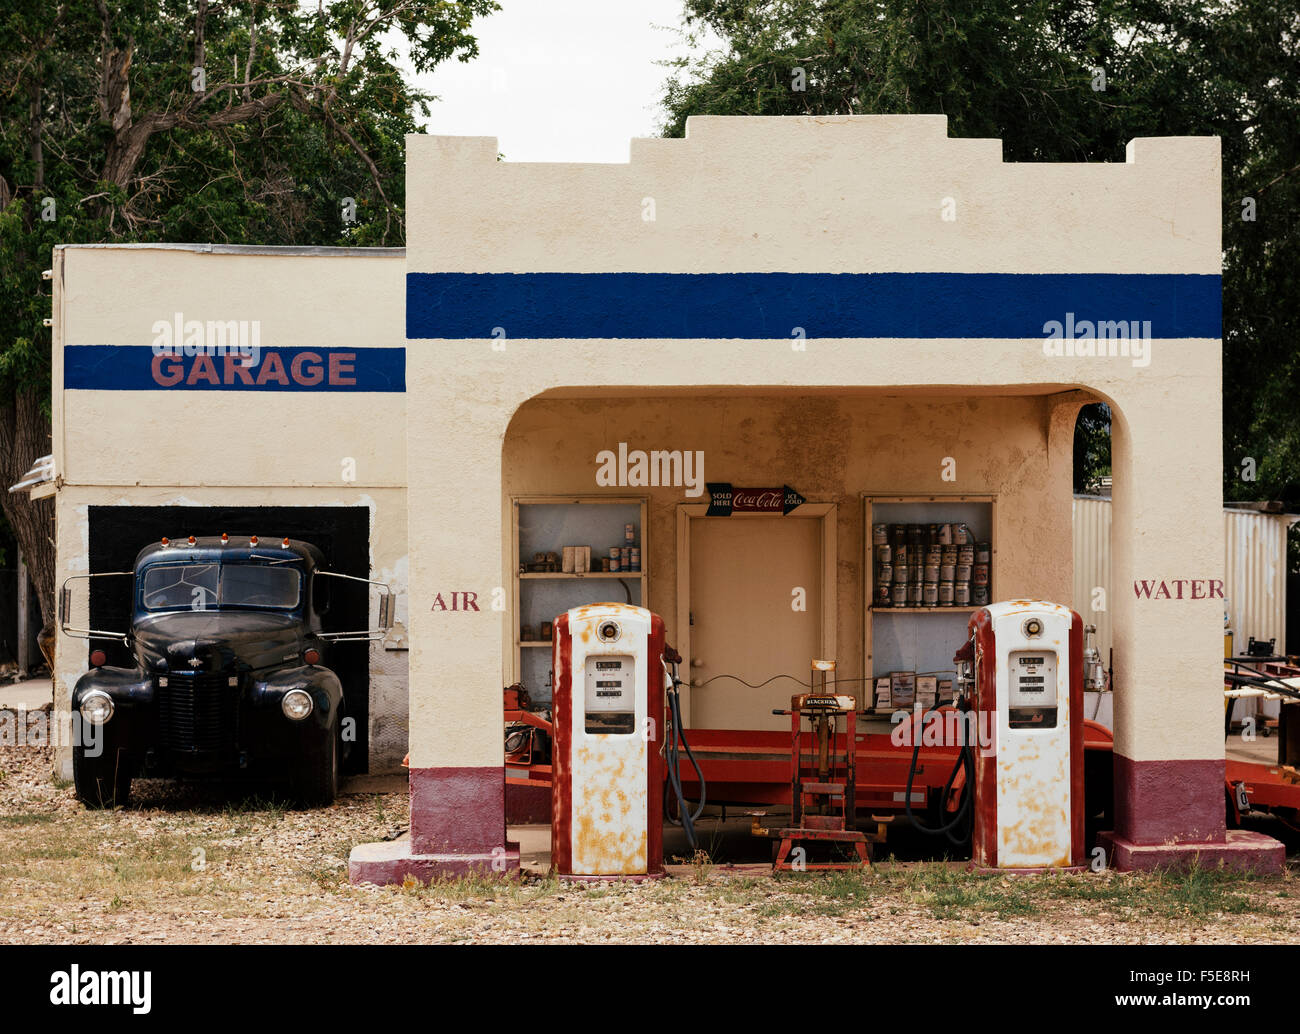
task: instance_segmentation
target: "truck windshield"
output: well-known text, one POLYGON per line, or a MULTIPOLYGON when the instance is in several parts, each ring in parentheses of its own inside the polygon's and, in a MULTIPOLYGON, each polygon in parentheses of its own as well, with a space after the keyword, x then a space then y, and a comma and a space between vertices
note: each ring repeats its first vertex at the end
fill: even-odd
POLYGON ((224 564, 171 564, 150 566, 143 575, 141 588, 144 608, 151 610, 241 608, 290 608, 297 605, 302 575, 291 567, 254 564, 229 563, 224 564))

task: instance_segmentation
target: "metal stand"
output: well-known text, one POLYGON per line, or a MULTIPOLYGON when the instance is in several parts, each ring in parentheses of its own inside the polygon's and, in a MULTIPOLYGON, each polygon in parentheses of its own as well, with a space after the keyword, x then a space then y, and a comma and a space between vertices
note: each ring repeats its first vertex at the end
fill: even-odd
MULTIPOLYGON (((854 697, 815 692, 793 696, 790 711, 776 710, 772 713, 791 716, 792 779, 791 783, 792 825, 776 832, 780 842, 774 863, 775 872, 860 869, 871 864, 871 842, 856 826, 855 805, 856 701, 854 697), (850 844, 855 859, 829 862, 807 862, 806 853, 792 861, 791 855, 805 844, 850 844), (843 733, 836 731, 841 717, 845 720, 843 733), (810 724, 806 731, 803 726, 805 716, 810 724)), ((814 678, 820 673, 814 664, 814 678)))

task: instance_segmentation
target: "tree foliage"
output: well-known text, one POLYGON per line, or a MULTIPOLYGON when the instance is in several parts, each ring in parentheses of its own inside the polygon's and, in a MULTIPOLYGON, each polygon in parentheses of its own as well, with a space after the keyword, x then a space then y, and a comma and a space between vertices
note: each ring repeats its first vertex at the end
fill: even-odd
POLYGON ((47 624, 52 614, 53 556, 48 507, 3 493, 49 445, 50 294, 40 275, 62 243, 179 241, 284 245, 372 245, 404 243, 404 134, 415 131, 432 98, 403 79, 402 59, 421 73, 446 60, 469 60, 478 53, 470 22, 499 8, 493 0, 321 0, 314 4, 260 0, 8 0, 0 14, 0 294, 0 501, 33 570, 47 624), (355 200, 355 219, 345 217, 345 199, 355 200))
POLYGON ((1109 407, 1104 403, 1093 403, 1082 407, 1077 417, 1073 443, 1073 489, 1075 493, 1098 494, 1101 488, 1102 479, 1111 476, 1110 422, 1111 417, 1109 407))

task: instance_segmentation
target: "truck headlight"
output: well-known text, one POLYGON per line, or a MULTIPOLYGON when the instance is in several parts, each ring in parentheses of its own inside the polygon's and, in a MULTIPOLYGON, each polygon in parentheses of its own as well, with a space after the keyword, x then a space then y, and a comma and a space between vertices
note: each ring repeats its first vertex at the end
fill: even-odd
POLYGON ((104 691, 96 690, 84 695, 80 707, 80 713, 85 720, 93 725, 99 726, 107 722, 114 714, 115 706, 111 698, 104 691))
POLYGON ((312 698, 306 691, 299 689, 294 689, 284 695, 282 699, 282 709, 284 714, 292 720, 299 721, 308 717, 312 712, 314 706, 312 698))

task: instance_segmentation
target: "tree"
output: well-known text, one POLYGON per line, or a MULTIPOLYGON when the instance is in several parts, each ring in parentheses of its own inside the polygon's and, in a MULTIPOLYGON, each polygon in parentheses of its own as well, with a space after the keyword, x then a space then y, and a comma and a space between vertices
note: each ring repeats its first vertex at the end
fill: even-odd
POLYGON ((1073 489, 1076 494, 1095 494, 1102 478, 1111 476, 1110 421, 1110 409, 1105 403, 1093 403, 1082 407, 1077 417, 1073 445, 1073 489))
MULTIPOLYGON (((1068 0, 686 0, 684 32, 689 38, 708 27, 723 43, 701 58, 678 60, 666 88, 664 135, 681 136, 688 114, 944 113, 952 136, 1002 138, 1007 161, 1117 161, 1134 136, 1213 135, 1222 137, 1224 200, 1224 492, 1227 499, 1286 498, 1300 506, 1300 220, 1300 11, 1292 0, 1101 0, 1085 5, 1068 0)), ((1080 420, 1081 435, 1096 437, 1094 423, 1080 420)), ((1086 455, 1097 443, 1078 443, 1086 455)))
POLYGON ((470 22, 499 8, 493 0, 324 0, 313 7, 262 0, 69 0, 53 5, 37 0, 9 0, 0 21, 0 291, 6 303, 0 309, 0 502, 33 574, 47 631, 54 620, 54 552, 51 502, 33 503, 5 492, 37 457, 49 452, 50 296, 40 277, 57 243, 189 241, 273 244, 401 244, 404 240, 404 138, 434 99, 403 81, 396 45, 403 43, 413 69, 424 72, 449 59, 468 61, 478 53, 470 22))

